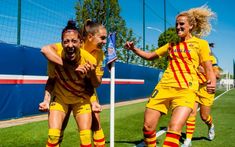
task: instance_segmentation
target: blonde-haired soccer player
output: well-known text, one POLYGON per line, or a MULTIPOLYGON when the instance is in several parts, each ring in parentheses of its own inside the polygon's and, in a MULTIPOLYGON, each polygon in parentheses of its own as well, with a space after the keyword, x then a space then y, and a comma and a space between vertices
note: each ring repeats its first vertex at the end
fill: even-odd
MULTIPOLYGON (((84 24, 84 26, 82 30, 83 41, 84 41, 82 45, 81 50, 85 50, 91 54, 97 61, 96 73, 97 81, 97 86, 101 83, 104 72, 103 68, 104 52, 102 51, 102 47, 106 44, 107 34, 106 28, 101 24, 93 21, 91 20, 87 20, 84 24)), ((92 114, 92 125, 93 137, 94 145, 100 147, 105 146, 105 139, 103 131, 101 126, 100 119, 101 106, 99 105, 96 90, 95 92, 91 98, 92 109, 93 113, 92 114)), ((61 59, 55 52, 58 50, 56 45, 55 44, 51 44, 46 46, 42 48, 42 52, 45 56, 49 60, 56 63, 60 65, 64 65, 61 59)), ((70 112, 69 111, 64 122, 62 131, 64 130, 67 124, 70 112)), ((63 138, 63 133, 61 133, 60 140, 61 142, 63 138)))
POLYGON ((209 19, 213 17, 214 13, 206 7, 201 7, 182 12, 176 17, 176 27, 177 35, 180 37, 181 41, 177 43, 168 43, 153 52, 145 52, 135 47, 133 42, 127 42, 124 47, 131 50, 136 54, 141 57, 148 60, 153 60, 167 54, 168 56, 169 62, 168 66, 163 75, 161 80, 155 88, 146 106, 144 117, 144 124, 143 131, 145 144, 149 147, 156 147, 156 126, 161 116, 167 113, 170 108, 172 109, 172 113, 163 147, 179 146, 179 139, 181 135, 181 131, 194 106, 197 91, 199 87, 197 73, 197 69, 200 64, 205 68, 207 80, 207 91, 210 93, 214 93, 216 85, 216 81, 210 60, 210 49, 207 41, 196 37, 208 34, 210 30, 210 26, 209 19))
POLYGON ((60 140, 62 125, 68 111, 72 110, 79 129, 80 137, 80 147, 91 147, 91 125, 92 119, 90 102, 90 98, 94 93, 94 87, 97 85, 95 77, 92 75, 95 75, 95 67, 97 63, 94 57, 84 50, 80 50, 81 36, 73 21, 68 21, 68 25, 63 29, 62 34, 62 43, 57 45, 58 47, 57 54, 61 57, 64 64, 63 66, 50 62, 48 62, 48 74, 49 78, 47 84, 51 84, 50 89, 52 93, 46 89, 45 94, 44 101, 39 104, 39 110, 43 111, 47 111, 49 103, 50 101, 49 112, 49 116, 48 120, 49 128, 48 136, 47 147, 58 147, 60 143, 60 140), (80 73, 78 73, 74 70, 79 66, 80 73))
MULTIPOLYGON (((215 94, 213 93, 211 94, 207 92, 206 86, 206 82, 207 82, 204 68, 201 66, 199 66, 199 71, 198 75, 199 81, 199 89, 197 94, 198 96, 196 99, 196 103, 195 103, 193 111, 190 115, 186 123, 186 138, 182 147, 187 147, 192 146, 192 140, 193 134, 195 130, 195 126, 197 110, 199 104, 200 110, 200 114, 201 118, 208 127, 208 138, 209 140, 213 140, 215 136, 215 129, 210 112, 211 112, 211 107, 213 103, 215 94)), ((213 68, 213 70, 215 74, 217 79, 221 78, 220 77, 220 69, 217 63, 217 61, 214 55, 211 52, 211 60, 213 68)), ((214 47, 214 43, 209 43, 210 47, 212 48, 214 47)))

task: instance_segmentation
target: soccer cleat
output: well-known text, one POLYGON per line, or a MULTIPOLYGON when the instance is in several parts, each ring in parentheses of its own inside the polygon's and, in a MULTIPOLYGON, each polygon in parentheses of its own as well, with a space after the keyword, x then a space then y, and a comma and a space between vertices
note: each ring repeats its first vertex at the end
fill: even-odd
POLYGON ((208 135, 208 139, 212 141, 214 139, 215 135, 215 127, 213 123, 209 128, 208 135))
POLYGON ((192 145, 192 143, 191 139, 185 139, 184 144, 181 145, 181 147, 191 147, 192 145))

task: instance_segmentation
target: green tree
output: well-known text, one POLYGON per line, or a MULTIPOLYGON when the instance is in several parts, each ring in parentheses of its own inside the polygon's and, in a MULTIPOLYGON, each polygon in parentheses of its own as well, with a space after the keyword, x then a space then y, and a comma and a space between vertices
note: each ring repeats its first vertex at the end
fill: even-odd
MULTIPOLYGON (((158 39, 158 48, 168 43, 176 43, 180 41, 180 39, 176 33, 176 32, 175 28, 171 27, 172 28, 168 28, 165 32, 161 33, 158 39)), ((164 70, 165 69, 166 69, 168 63, 167 56, 160 58, 153 61, 149 61, 147 62, 147 66, 156 67, 164 70)), ((151 49, 150 50, 151 52, 157 49, 152 45, 151 49)))
POLYGON ((140 39, 141 38, 138 38, 134 37, 132 29, 128 29, 126 26, 125 20, 120 16, 120 7, 118 1, 119 0, 110 0, 109 6, 109 13, 107 13, 107 7, 108 5, 107 0, 87 0, 81 1, 82 0, 78 1, 75 8, 76 8, 76 19, 78 23, 79 26, 82 26, 84 22, 88 19, 96 20, 98 22, 103 24, 107 27, 109 32, 116 32, 116 44, 118 60, 122 62, 129 63, 139 63, 141 59, 135 60, 134 55, 133 53, 123 49, 124 43, 128 40, 132 40, 136 43, 138 43, 140 39), (108 20, 106 19, 108 16, 108 20))

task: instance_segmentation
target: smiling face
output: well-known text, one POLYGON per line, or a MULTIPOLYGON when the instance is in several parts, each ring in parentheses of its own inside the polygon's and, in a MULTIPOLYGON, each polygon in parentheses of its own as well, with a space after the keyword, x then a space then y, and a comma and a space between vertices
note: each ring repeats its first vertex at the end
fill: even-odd
POLYGON ((95 49, 102 49, 102 47, 106 44, 107 40, 107 32, 105 28, 103 27, 99 27, 98 31, 93 35, 90 36, 90 43, 93 47, 94 46, 95 49))
POLYGON ((78 31, 73 30, 69 30, 65 32, 64 32, 62 40, 62 44, 65 54, 65 58, 68 60, 73 61, 79 57, 80 51, 80 40, 78 36, 78 31))
POLYGON ((176 29, 177 35, 182 39, 180 40, 185 40, 189 38, 191 38, 191 33, 192 25, 190 25, 188 20, 187 16, 178 16, 176 20, 176 29))

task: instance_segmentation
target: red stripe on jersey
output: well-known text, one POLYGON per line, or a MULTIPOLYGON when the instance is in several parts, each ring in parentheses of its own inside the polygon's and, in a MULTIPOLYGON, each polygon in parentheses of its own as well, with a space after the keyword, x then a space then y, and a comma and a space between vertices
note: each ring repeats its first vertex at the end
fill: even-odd
POLYGON ((172 47, 171 49, 171 53, 174 60, 180 72, 182 77, 183 77, 184 81, 187 86, 187 88, 188 86, 189 88, 188 83, 183 73, 179 63, 174 53, 174 51, 172 47))
POLYGON ((178 78, 176 74, 175 70, 173 66, 172 60, 170 60, 170 64, 172 71, 174 75, 174 77, 178 84, 180 88, 182 88, 178 78))
POLYGON ((56 66, 55 70, 56 68, 56 74, 59 75, 60 78, 65 80, 57 80, 61 86, 62 86, 66 89, 68 90, 75 95, 79 97, 81 96, 75 92, 78 91, 70 85, 68 84, 70 83, 67 83, 62 74, 59 70, 60 69, 56 66))
POLYGON ((205 83, 206 81, 206 79, 200 76, 203 75, 198 73, 197 74, 198 78, 201 80, 200 83, 205 83))
MULTIPOLYGON (((81 86, 78 82, 77 84, 78 80, 77 82, 73 79, 71 74, 68 69, 64 68, 65 73, 68 78, 69 78, 70 82, 71 82, 76 85, 81 86)), ((78 79, 80 79, 82 78, 78 76, 80 75, 76 72, 75 74, 78 79)))
MULTIPOLYGON (((179 44, 177 44, 176 47, 178 54, 180 58, 184 64, 185 68, 190 75, 190 70, 188 66, 181 53, 179 44)), ((186 50, 185 48, 185 52, 188 52, 186 50)))
POLYGON ((190 55, 186 42, 183 42, 184 47, 185 49, 186 55, 187 55, 189 60, 192 61, 191 55, 190 55))

